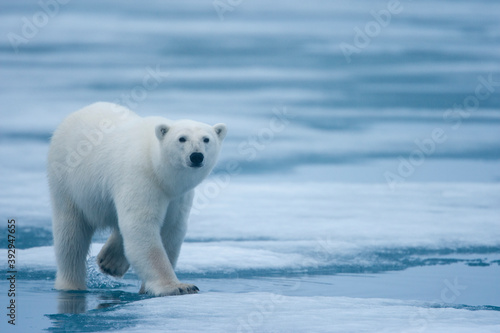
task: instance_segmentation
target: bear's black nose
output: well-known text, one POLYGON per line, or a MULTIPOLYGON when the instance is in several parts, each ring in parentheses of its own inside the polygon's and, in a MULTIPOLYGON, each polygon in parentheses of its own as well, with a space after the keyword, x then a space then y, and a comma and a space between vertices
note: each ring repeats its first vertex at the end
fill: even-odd
POLYGON ((193 164, 193 166, 200 166, 204 159, 204 155, 201 153, 197 152, 190 154, 190 160, 193 164))

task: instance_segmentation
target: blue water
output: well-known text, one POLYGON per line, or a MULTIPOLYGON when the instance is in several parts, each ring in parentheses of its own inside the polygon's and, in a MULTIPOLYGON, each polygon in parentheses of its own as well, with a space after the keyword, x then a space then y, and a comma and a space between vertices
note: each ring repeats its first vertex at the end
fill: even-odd
MULTIPOLYGON (((173 330, 195 331, 196 320, 212 322, 205 331, 239 331, 241 322, 267 294, 289 297, 273 310, 276 318, 306 314, 294 300, 300 299, 319 312, 338 303, 374 309, 356 330, 348 310, 337 309, 339 332, 383 328, 384 314, 394 311, 383 302, 368 306, 372 299, 390 299, 430 315, 425 326, 414 325, 415 330, 439 331, 441 327, 456 328, 447 315, 463 318, 474 331, 494 331, 500 324, 500 233, 500 22, 498 1, 401 1, 389 16, 389 1, 211 1, 126 3, 115 1, 56 2, 56 0, 3 2, 0 6, 0 168, 2 220, 17 219, 16 241, 19 269, 17 276, 17 326, 11 326, 2 310, 1 331, 62 331, 161 330, 161 324, 173 330), (179 278, 199 285, 202 294, 165 300, 170 306, 165 314, 155 299, 137 295, 138 281, 132 270, 121 280, 112 280, 98 272, 90 254, 87 293, 61 293, 52 289, 55 273, 52 257, 51 217, 45 173, 49 136, 67 114, 96 101, 109 101, 123 104, 143 116, 160 115, 173 119, 188 118, 211 123, 225 122, 230 130, 218 165, 208 183, 201 188, 178 269, 179 278), (201 310, 199 319, 191 318, 175 307, 201 310), (468 319, 468 311, 479 313, 477 321, 468 319), (209 193, 213 183, 218 184, 216 196, 209 193), (152 318, 137 314, 148 308, 152 318), (465 289, 446 289, 455 282, 465 289)), ((287 331, 285 322, 274 322, 266 315, 262 324, 249 326, 255 331, 287 331)), ((329 331, 334 319, 330 315, 317 320, 316 331, 329 331)), ((407 328, 406 310, 400 308, 401 320, 393 323, 395 332, 407 328)), ((8 281, 1 279, 2 309, 7 305, 8 281)), ((2 227, 0 249, 8 248, 6 228, 2 227)), ((292 328, 305 331, 309 323, 297 321, 292 328)), ((107 239, 104 232, 93 239, 98 244, 107 239)))

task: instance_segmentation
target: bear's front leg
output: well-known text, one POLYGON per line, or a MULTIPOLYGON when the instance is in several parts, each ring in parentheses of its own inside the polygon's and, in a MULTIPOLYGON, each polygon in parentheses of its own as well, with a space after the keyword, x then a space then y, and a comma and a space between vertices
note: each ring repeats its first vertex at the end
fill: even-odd
POLYGON ((120 232, 123 238, 124 249, 126 258, 139 276, 142 281, 141 293, 147 293, 156 296, 177 295, 195 293, 199 290, 195 285, 181 283, 177 278, 173 268, 162 243, 162 239, 160 233, 161 228, 166 211, 166 205, 160 202, 153 206, 150 200, 147 204, 136 201, 130 205, 117 206, 120 232), (165 209, 158 209, 155 211, 154 207, 165 207, 165 209))
POLYGON ((187 229, 187 223, 194 196, 194 189, 171 201, 169 204, 164 223, 161 229, 161 233, 162 241, 170 262, 174 269, 176 265, 187 229))

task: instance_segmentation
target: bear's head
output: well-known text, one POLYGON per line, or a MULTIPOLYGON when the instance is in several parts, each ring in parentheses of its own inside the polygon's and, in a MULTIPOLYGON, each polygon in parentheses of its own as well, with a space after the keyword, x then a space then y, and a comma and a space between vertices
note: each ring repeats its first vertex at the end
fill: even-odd
POLYGON ((208 174, 216 164, 222 142, 226 135, 227 131, 225 124, 217 124, 213 126, 204 123, 187 120, 180 120, 167 124, 161 124, 157 125, 155 130, 157 139, 159 140, 161 158, 164 163, 168 163, 173 168, 177 170, 183 169, 190 172, 195 172, 204 174, 208 174))

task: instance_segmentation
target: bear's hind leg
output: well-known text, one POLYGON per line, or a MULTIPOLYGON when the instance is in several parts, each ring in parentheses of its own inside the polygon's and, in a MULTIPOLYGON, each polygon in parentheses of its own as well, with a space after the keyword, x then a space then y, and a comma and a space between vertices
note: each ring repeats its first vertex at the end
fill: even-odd
POLYGON ((118 229, 114 229, 112 233, 103 247, 99 253, 96 260, 98 265, 103 273, 116 277, 122 277, 126 273, 130 266, 130 265, 124 254, 123 239, 118 229))
POLYGON ((86 290, 86 259, 94 229, 88 225, 84 218, 82 213, 72 204, 66 202, 66 205, 62 206, 54 205, 53 227, 54 245, 58 269, 56 277, 55 288, 59 290, 86 290))

